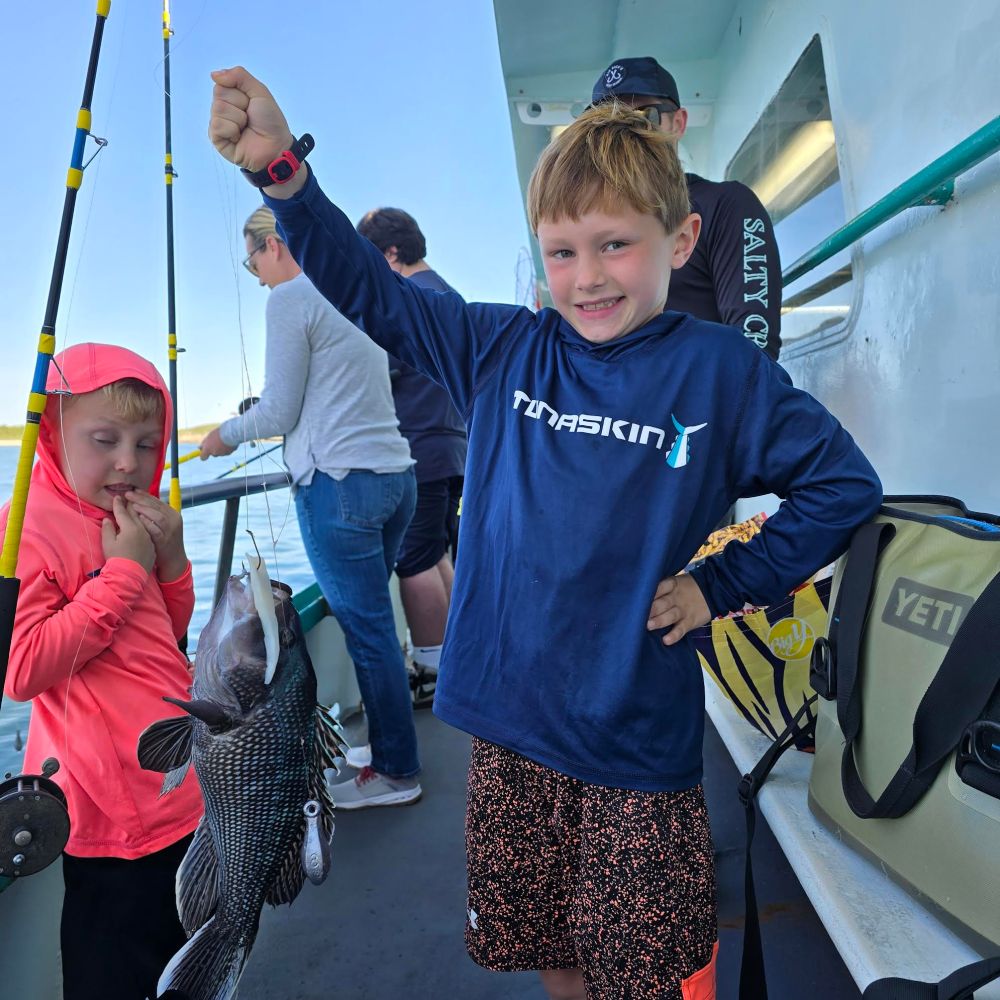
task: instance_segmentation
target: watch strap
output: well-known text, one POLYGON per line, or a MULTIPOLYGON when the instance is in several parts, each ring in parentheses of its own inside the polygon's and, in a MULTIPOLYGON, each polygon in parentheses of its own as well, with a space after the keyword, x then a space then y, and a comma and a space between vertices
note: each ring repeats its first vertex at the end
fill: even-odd
POLYGON ((254 187, 261 188, 275 184, 284 184, 292 179, 301 166, 302 162, 315 146, 314 138, 308 132, 293 142, 289 149, 284 151, 262 169, 253 172, 241 167, 241 173, 254 187))

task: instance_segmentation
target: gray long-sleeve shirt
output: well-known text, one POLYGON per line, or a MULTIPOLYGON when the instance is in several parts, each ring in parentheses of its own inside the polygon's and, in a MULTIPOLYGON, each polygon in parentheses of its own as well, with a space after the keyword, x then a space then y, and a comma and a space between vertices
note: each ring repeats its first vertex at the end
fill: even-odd
POLYGON ((309 485, 316 470, 341 480, 352 468, 384 473, 404 471, 413 464, 407 442, 398 429, 385 352, 332 307, 303 274, 272 289, 266 307, 265 379, 259 402, 242 415, 223 422, 218 432, 227 445, 279 435, 285 435, 284 459, 296 485, 309 485))

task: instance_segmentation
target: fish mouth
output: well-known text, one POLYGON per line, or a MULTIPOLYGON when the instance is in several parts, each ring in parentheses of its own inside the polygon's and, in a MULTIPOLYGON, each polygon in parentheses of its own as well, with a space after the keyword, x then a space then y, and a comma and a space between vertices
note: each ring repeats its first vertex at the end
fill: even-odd
MULTIPOLYGON (((228 581, 225 596, 230 609, 238 615, 246 614, 254 616, 258 615, 250 579, 250 572, 245 570, 242 574, 231 576, 228 581)), ((292 588, 286 583, 269 579, 272 598, 277 608, 293 597, 292 588)))
POLYGON ((293 590, 287 584, 269 579, 261 564, 257 569, 252 568, 229 578, 224 601, 217 610, 223 610, 220 632, 220 653, 224 643, 230 659, 248 664, 266 664, 265 683, 269 683, 273 677, 279 653, 280 632, 286 621, 293 590))
POLYGON ((300 630, 290 587, 282 582, 271 580, 261 556, 248 553, 243 561, 244 572, 229 577, 223 593, 199 638, 194 670, 194 699, 212 701, 236 716, 245 714, 266 700, 272 687, 282 674, 283 652, 294 645, 300 630))

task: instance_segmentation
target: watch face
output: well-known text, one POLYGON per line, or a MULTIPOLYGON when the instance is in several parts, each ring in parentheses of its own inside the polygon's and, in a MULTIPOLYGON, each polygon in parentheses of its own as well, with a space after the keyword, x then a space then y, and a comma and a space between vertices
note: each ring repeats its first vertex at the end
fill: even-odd
POLYGON ((275 182, 280 183, 284 182, 290 179, 294 172, 290 164, 285 160, 281 159, 271 164, 268 171, 275 182))

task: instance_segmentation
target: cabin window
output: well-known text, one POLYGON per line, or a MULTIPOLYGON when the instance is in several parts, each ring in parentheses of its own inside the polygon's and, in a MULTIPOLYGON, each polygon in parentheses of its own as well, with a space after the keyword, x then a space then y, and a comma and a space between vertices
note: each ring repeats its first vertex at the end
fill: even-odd
MULTIPOLYGON (((725 178, 744 182, 756 192, 771 216, 784 270, 846 222, 821 44, 818 34, 812 40, 730 163, 725 178)), ((783 289, 782 343, 789 346, 807 336, 845 327, 850 309, 852 273, 850 250, 844 250, 783 289)))

